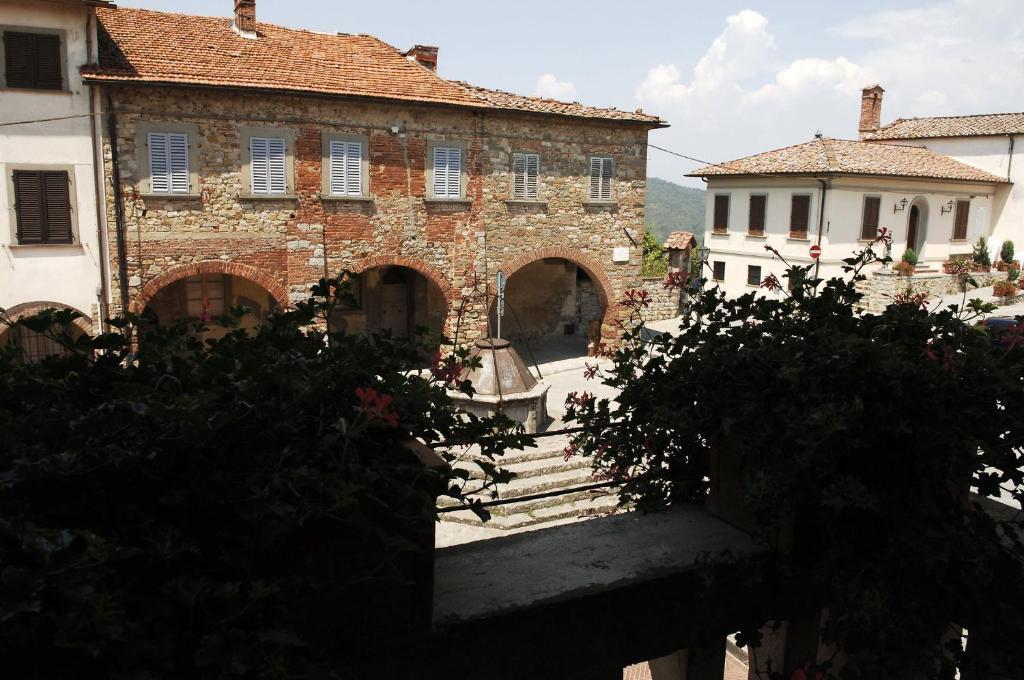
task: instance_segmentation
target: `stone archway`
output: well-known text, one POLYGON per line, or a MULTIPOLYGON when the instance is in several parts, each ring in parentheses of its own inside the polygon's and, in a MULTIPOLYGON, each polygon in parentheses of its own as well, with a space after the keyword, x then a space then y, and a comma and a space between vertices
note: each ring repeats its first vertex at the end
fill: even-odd
POLYGON ((907 211, 907 235, 906 248, 914 250, 920 260, 927 241, 928 217, 928 203, 924 197, 918 196, 912 202, 907 211))
MULTIPOLYGON (((22 346, 28 361, 35 362, 49 355, 66 353, 66 349, 46 336, 33 332, 22 326, 11 328, 0 325, 0 346, 15 342, 22 346)), ((5 317, 11 321, 30 316, 47 309, 68 309, 80 315, 65 330, 75 339, 83 334, 93 332, 93 323, 90 317, 77 308, 61 303, 49 301, 35 301, 17 305, 5 311, 5 317)))
POLYGON ((593 283, 603 312, 601 324, 601 336, 604 342, 612 343, 616 340, 617 300, 614 287, 601 265, 589 255, 581 251, 565 247, 556 246, 543 248, 520 254, 499 268, 509 281, 515 273, 536 262, 548 259, 561 259, 572 263, 584 271, 593 283))
POLYGON ((424 325, 442 335, 449 335, 452 328, 451 313, 456 292, 446 277, 435 267, 419 259, 402 256, 373 256, 358 260, 349 267, 350 271, 361 276, 359 296, 365 299, 368 308, 361 310, 363 319, 359 320, 359 314, 345 314, 357 323, 356 328, 375 329, 408 330, 417 325, 424 325), (387 309, 386 319, 381 318, 381 309, 372 309, 372 305, 385 305, 387 309), (396 308, 401 305, 403 296, 407 300, 404 312, 396 308), (443 315, 437 312, 443 305, 443 315))
POLYGON ((135 313, 142 313, 156 294, 168 286, 181 280, 205 274, 218 274, 232 276, 247 280, 265 289, 279 306, 285 307, 289 305, 289 298, 286 286, 266 271, 245 264, 215 260, 209 260, 177 266, 155 277, 145 284, 130 306, 130 310, 135 313))

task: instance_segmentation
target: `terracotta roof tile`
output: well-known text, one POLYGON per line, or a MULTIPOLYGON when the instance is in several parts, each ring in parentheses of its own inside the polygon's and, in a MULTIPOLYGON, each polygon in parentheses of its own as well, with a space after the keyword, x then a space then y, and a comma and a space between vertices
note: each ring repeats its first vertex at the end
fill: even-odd
POLYGON ((919 147, 911 146, 821 138, 804 143, 720 164, 706 166, 690 174, 695 177, 742 175, 767 175, 808 174, 894 176, 1006 183, 1007 180, 940 154, 919 147))
POLYGON ((865 140, 919 139, 970 136, 989 136, 1019 134, 1024 134, 1024 113, 1004 113, 961 116, 899 119, 875 132, 865 135, 865 140))
POLYGON ((479 88, 444 79, 403 55, 399 50, 372 36, 319 33, 257 23, 258 39, 245 38, 235 32, 229 18, 198 16, 130 8, 98 9, 101 32, 99 66, 81 70, 86 79, 100 81, 183 84, 300 92, 462 106, 477 109, 512 110, 661 125, 658 117, 532 98, 479 88))
POLYGON ((693 233, 682 231, 670 232, 665 241, 663 247, 667 249, 684 250, 692 247, 696 245, 696 239, 693 233))

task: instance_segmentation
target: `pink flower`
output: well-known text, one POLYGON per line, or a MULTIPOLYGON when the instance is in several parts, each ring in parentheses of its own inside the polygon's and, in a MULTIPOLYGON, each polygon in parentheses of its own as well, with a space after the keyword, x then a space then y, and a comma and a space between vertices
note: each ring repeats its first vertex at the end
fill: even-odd
POLYGON ((767 289, 770 291, 775 291, 782 290, 782 286, 777 277, 773 274, 769 274, 761 283, 759 287, 767 289))
POLYGON ((432 360, 431 372, 434 379, 441 383, 447 388, 452 388, 455 384, 461 374, 464 367, 460 364, 455 356, 442 357, 441 352, 436 352, 432 360))
POLYGON ((579 451, 575 443, 569 443, 563 450, 563 457, 566 462, 574 455, 579 451))
POLYGON ((360 403, 354 408, 358 412, 364 414, 369 422, 381 421, 392 427, 397 427, 399 421, 397 413, 389 408, 394 398, 390 395, 382 394, 369 387, 361 387, 355 389, 355 394, 360 403))
POLYGON ((585 363, 585 367, 584 376, 586 380, 591 380, 595 378, 597 374, 599 369, 598 365, 590 365, 589 363, 585 363))
POLYGON ((951 371, 955 368, 955 351, 949 346, 943 343, 938 343, 931 341, 925 352, 928 359, 934 363, 940 364, 944 370, 951 371))
POLYGON ((668 273, 663 283, 663 287, 668 290, 680 289, 685 288, 690 277, 688 273, 680 271, 674 271, 668 273))
POLYGON ((648 307, 650 304, 650 296, 648 291, 632 289, 625 292, 626 298, 620 303, 624 306, 635 311, 648 307))
POLYGON ((891 246, 893 242, 892 234, 888 228, 884 227, 880 227, 878 231, 878 235, 875 240, 875 243, 881 243, 886 246, 891 246))

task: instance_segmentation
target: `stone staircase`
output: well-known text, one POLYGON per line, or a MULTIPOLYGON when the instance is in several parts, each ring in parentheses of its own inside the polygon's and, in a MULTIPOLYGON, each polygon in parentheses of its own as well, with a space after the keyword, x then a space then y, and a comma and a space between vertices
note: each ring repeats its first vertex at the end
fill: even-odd
MULTIPOLYGON (((590 459, 577 455, 565 461, 563 450, 568 441, 565 437, 540 438, 537 448, 510 451, 495 461, 499 466, 517 474, 512 481, 497 488, 498 498, 492 499, 489 491, 477 496, 485 501, 508 500, 507 504, 488 507, 492 517, 487 523, 481 522, 472 512, 464 510, 441 514, 442 521, 506 530, 511 532, 574 521, 586 517, 612 513, 617 508, 617 494, 615 488, 605 488, 530 499, 531 496, 569 489, 594 483, 590 459)), ((471 462, 477 455, 471 451, 456 466, 470 471, 469 489, 479 488, 480 470, 471 462)), ((448 500, 448 507, 455 504, 448 500)))

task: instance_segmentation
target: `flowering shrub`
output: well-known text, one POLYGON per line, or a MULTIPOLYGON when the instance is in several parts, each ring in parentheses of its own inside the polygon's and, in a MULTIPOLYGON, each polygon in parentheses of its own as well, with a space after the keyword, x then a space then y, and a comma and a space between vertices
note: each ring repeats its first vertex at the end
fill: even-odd
POLYGON ((1018 289, 1016 284, 1010 280, 998 281, 993 285, 993 294, 997 297, 1011 297, 1016 295, 1018 289))
MULTIPOLYGON (((568 418, 583 428, 571 443, 574 451, 594 456, 597 474, 622 482, 621 501, 649 511, 681 503, 705 503, 714 484, 737 488, 735 501, 756 537, 779 548, 779 571, 750 573, 750 582, 763 584, 765 598, 789 614, 829 611, 822 640, 842 651, 843 666, 775 668, 765 678, 814 677, 881 678, 948 677, 951 662, 966 668, 980 659, 942 648, 951 623, 985 630, 993 647, 1020 655, 1024 627, 1024 547, 1019 540, 1020 519, 996 521, 966 491, 972 484, 981 496, 1024 498, 1021 451, 1024 441, 1024 347, 974 323, 995 308, 977 299, 934 311, 915 295, 900 296, 879 315, 855 310, 863 267, 889 259, 876 255, 882 237, 846 262, 847 278, 813 279, 813 267, 787 266, 785 295, 764 298, 752 292, 732 300, 716 288, 697 296, 678 333, 651 339, 640 328, 629 334, 600 379, 619 392, 615 400, 576 397, 567 404, 568 418), (790 532, 790 548, 778 537, 790 532)), ((751 602, 749 620, 739 640, 757 649, 762 615, 751 602)))
MULTIPOLYGON (((18 322, 67 346, 66 354, 26 365, 13 345, 0 349, 0 652, 9 678, 346 678, 345 657, 368 641, 377 626, 393 626, 409 616, 411 568, 430 550, 437 495, 460 498, 468 472, 426 469, 406 442, 480 441, 486 460, 480 465, 489 486, 510 476, 495 465, 496 453, 525 441, 508 421, 457 415, 444 388, 473 389, 457 380, 466 351, 435 362, 435 374, 414 370, 430 364, 416 341, 383 334, 347 335, 322 333, 333 305, 347 293, 344 281, 331 279, 315 287, 313 298, 294 310, 270 316, 255 333, 235 328, 219 339, 200 342, 201 319, 154 331, 142 338, 136 355, 125 334, 72 338, 61 332, 75 314, 55 310, 18 322)), ((128 332, 129 320, 114 322, 128 332)))

